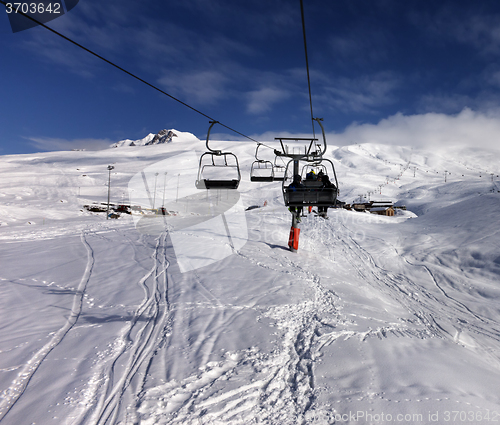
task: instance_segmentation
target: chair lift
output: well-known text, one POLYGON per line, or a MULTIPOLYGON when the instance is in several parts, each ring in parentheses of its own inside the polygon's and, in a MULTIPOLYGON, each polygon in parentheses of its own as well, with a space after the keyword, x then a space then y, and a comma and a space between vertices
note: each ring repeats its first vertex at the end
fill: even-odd
POLYGON ((322 206, 328 207, 334 206, 339 192, 337 179, 334 164, 328 159, 322 158, 326 150, 326 135, 319 119, 316 119, 322 130, 324 143, 323 148, 310 154, 311 148, 313 146, 315 139, 299 139, 310 141, 309 149, 302 155, 290 154, 292 155, 284 155, 292 158, 288 163, 285 170, 285 176, 282 185, 285 206, 291 207, 322 206), (328 175, 333 187, 323 187, 319 181, 302 179, 303 188, 290 188, 289 185, 293 182, 295 174, 299 174, 301 162, 303 164, 302 168, 302 172, 306 171, 311 168, 323 171, 323 174, 328 175))
POLYGON ((255 156, 256 160, 251 164, 250 180, 253 182, 272 182, 275 180, 274 175, 274 169, 273 164, 271 161, 259 159, 258 156, 258 149, 263 144, 259 143, 256 148, 255 156))
POLYGON ((207 134, 206 145, 208 151, 201 155, 199 164, 198 177, 195 184, 198 189, 237 189, 241 180, 241 175, 237 156, 230 152, 223 152, 220 150, 214 150, 209 147, 209 143, 210 131, 217 121, 210 121, 210 126, 207 134))
POLYGON ((302 170, 300 174, 303 182, 308 184, 310 186, 321 186, 321 182, 315 181, 320 173, 327 175, 329 174, 327 166, 320 161, 316 161, 318 162, 307 163, 302 166, 302 170), (313 174, 311 177, 311 171, 313 174), (315 182, 317 183, 312 183, 315 182))
POLYGON ((273 164, 274 177, 274 181, 283 181, 285 176, 286 165, 283 165, 277 164, 278 156, 275 156, 274 165, 273 164))
MULTIPOLYGON (((287 207, 323 206, 330 207, 335 205, 338 194, 338 184, 334 167, 332 162, 327 159, 322 159, 321 164, 326 171, 322 172, 330 177, 333 187, 323 187, 321 182, 314 180, 301 180, 304 187, 298 188, 290 188, 289 186, 293 181, 293 172, 294 160, 290 160, 285 171, 285 178, 282 184, 282 189, 284 198, 284 202, 287 207)), ((307 163, 303 167, 311 167, 307 163)))

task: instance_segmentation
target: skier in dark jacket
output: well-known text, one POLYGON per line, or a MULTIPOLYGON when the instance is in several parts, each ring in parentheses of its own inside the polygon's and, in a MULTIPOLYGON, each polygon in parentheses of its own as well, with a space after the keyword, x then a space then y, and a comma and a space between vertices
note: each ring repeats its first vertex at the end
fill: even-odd
POLYGON ((304 188, 305 187, 302 183, 302 179, 300 175, 298 174, 296 174, 293 181, 288 187, 292 189, 300 188, 304 188))
POLYGON ((322 178, 322 187, 329 188, 336 188, 336 187, 330 180, 328 176, 329 175, 323 175, 322 178))
MULTIPOLYGON (((302 189, 306 187, 302 184, 302 179, 300 175, 296 174, 293 181, 287 188, 291 191, 297 191, 297 189, 302 189)), ((290 206, 289 210, 292 214, 296 214, 297 222, 301 222, 300 217, 302 213, 303 208, 302 206, 298 207, 290 206)))
MULTIPOLYGON (((320 179, 322 183, 322 188, 331 188, 336 189, 336 186, 332 183, 331 182, 328 176, 329 175, 324 174, 320 179)), ((318 215, 324 218, 327 218, 327 214, 328 206, 318 206, 318 215)))

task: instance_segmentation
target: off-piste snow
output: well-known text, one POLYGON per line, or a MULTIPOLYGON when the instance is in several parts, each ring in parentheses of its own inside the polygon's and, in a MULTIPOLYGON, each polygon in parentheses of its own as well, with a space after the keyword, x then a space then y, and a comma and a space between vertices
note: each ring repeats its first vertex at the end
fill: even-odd
POLYGON ((246 424, 479 424, 500 422, 500 186, 498 157, 486 152, 466 151, 443 152, 375 144, 330 147, 325 155, 335 163, 342 201, 389 200, 407 208, 390 217, 342 209, 329 209, 327 221, 312 213, 302 218, 298 253, 287 250, 292 216, 283 203, 280 182, 254 183, 248 179, 256 145, 239 142, 218 142, 238 156, 243 177, 234 199, 196 189, 188 163, 205 151, 204 142, 189 134, 173 130, 176 136, 162 144, 146 145, 152 134, 136 144, 123 143, 103 151, 54 152, 0 157, 0 292, 0 425, 49 424, 246 424), (132 205, 140 198, 154 205, 106 220, 106 212, 92 212, 83 206, 107 204, 109 177, 111 205, 132 205), (151 215, 163 205, 168 215, 151 215))

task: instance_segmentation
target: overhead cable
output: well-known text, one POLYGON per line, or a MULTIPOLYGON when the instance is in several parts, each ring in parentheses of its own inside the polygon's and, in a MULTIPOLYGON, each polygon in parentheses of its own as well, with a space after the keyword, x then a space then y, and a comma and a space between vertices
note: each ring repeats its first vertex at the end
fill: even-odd
MULTIPOLYGON (((55 34, 89 53, 123 72, 147 85, 190 109, 212 121, 218 121, 219 124, 229 130, 243 137, 258 143, 258 141, 226 125, 195 108, 168 93, 125 69, 73 40, 66 36, 51 28, 19 10, 16 13, 20 14, 55 34)), ((7 7, 7 2, 0 0, 0 2, 7 7)))
POLYGON ((307 45, 306 37, 305 20, 304 15, 303 0, 300 0, 301 13, 302 23, 303 34, 305 53, 306 68, 307 72, 307 77, 309 93, 309 98, 311 118, 313 132, 313 136, 315 139, 314 118, 312 102, 311 88, 309 68, 308 58, 307 45))

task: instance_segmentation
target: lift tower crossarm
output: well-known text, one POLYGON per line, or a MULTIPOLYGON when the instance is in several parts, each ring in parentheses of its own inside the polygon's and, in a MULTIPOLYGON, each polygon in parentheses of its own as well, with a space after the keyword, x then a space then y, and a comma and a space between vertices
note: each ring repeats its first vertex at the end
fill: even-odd
POLYGON ((321 122, 324 119, 320 118, 314 118, 315 121, 317 121, 321 128, 323 137, 323 147, 319 152, 315 151, 311 156, 311 150, 315 142, 319 140, 316 138, 304 138, 282 137, 276 137, 275 140, 279 140, 281 145, 282 151, 275 150, 274 153, 278 156, 285 156, 294 159, 302 159, 308 161, 321 159, 325 153, 327 148, 326 136, 324 128, 321 122), (291 154, 287 153, 283 144, 283 141, 308 141, 310 142, 306 152, 303 154, 291 154))
POLYGON ((316 154, 316 152, 310 156, 310 152, 314 142, 319 140, 315 138, 291 138, 279 137, 274 140, 279 140, 282 148, 282 151, 275 150, 274 153, 278 156, 282 156, 291 158, 296 159, 303 159, 308 161, 317 159, 321 156, 316 154), (303 153, 297 154, 293 154, 287 153, 282 141, 310 141, 309 146, 307 150, 303 153))

